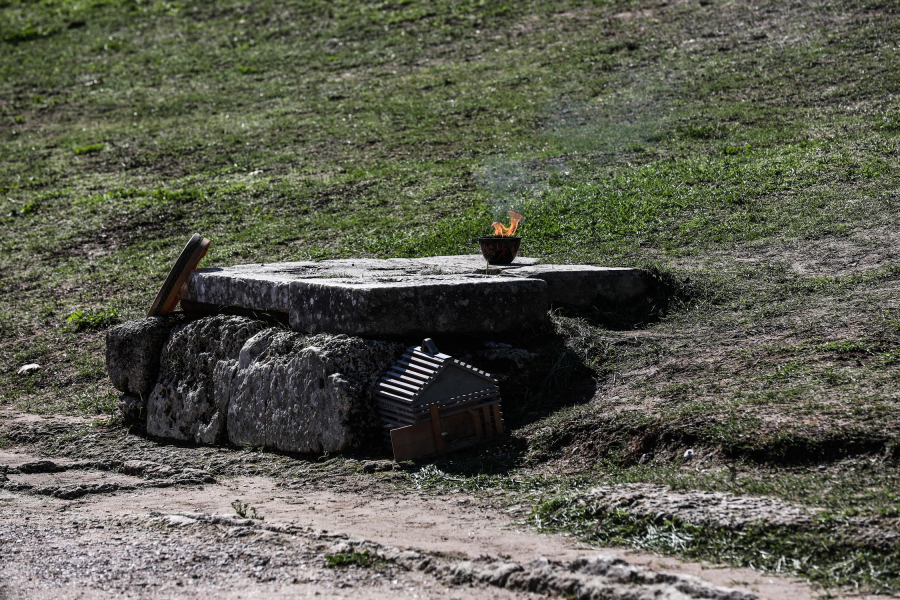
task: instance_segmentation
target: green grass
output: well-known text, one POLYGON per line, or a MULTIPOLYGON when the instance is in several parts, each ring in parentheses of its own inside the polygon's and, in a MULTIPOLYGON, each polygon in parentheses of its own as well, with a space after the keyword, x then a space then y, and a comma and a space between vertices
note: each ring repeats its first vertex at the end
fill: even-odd
MULTIPOLYGON (((649 319, 614 311, 555 315, 556 346, 547 349, 547 375, 523 384, 518 404, 504 406, 514 435, 495 457, 475 453, 406 483, 432 488, 502 489, 536 501, 606 478, 624 478, 770 495, 872 515, 890 515, 896 502, 884 495, 900 455, 897 383, 900 378, 900 274, 896 260, 900 141, 900 21, 895 3, 878 0, 667 3, 651 0, 321 2, 317 0, 189 3, 149 0, 0 0, 0 332, 0 404, 29 412, 111 416, 117 399, 103 372, 103 328, 144 315, 178 250, 195 231, 213 240, 205 266, 357 256, 385 257, 477 252, 475 239, 511 207, 524 213, 522 253, 550 261, 645 267, 662 290, 649 319), (842 464, 860 457, 879 457, 881 469, 842 475, 836 488, 796 470, 842 464), (672 472, 687 447, 694 447, 715 475, 672 472), (593 400, 572 387, 586 373, 597 381, 593 400), (42 371, 22 378, 15 371, 33 361, 42 371), (726 465, 745 465, 732 483, 726 465)), ((826 581, 875 585, 861 577, 826 581)))
POLYGON ((73 154, 78 155, 96 153, 102 151, 105 145, 103 144, 89 144, 82 146, 78 147, 73 150, 73 154))
POLYGON ((637 517, 623 510, 608 512, 554 498, 537 506, 529 519, 539 531, 574 533, 587 542, 615 546, 625 545, 651 551, 732 564, 777 573, 796 575, 822 585, 891 593, 900 583, 896 566, 900 558, 898 548, 875 548, 861 543, 850 536, 846 522, 825 516, 811 525, 788 527, 771 525, 763 521, 753 523, 737 530, 725 527, 699 526, 679 520, 659 517, 637 517))
POLYGON ((117 310, 103 311, 85 314, 84 311, 78 310, 68 316, 65 320, 69 323, 77 330, 105 329, 120 322, 117 310))
POLYGON ((344 568, 353 566, 361 568, 370 568, 376 565, 380 560, 367 550, 361 553, 359 552, 349 552, 325 555, 325 563, 328 568, 344 568))
POLYGON ((895 547, 867 540, 860 527, 883 525, 890 532, 892 522, 900 513, 900 496, 897 492, 898 471, 890 461, 862 458, 848 459, 828 466, 767 469, 750 462, 738 462, 715 468, 689 467, 655 462, 625 468, 607 460, 577 476, 549 476, 526 470, 489 474, 496 451, 489 451, 478 457, 444 459, 441 464, 407 468, 408 482, 417 489, 445 493, 467 493, 495 499, 503 491, 503 505, 534 507, 522 522, 537 531, 567 533, 595 546, 627 546, 691 558, 754 568, 767 572, 800 576, 826 588, 840 588, 895 593, 899 584, 896 567, 900 558, 895 547), (609 510, 584 493, 598 485, 657 483, 669 486, 673 491, 704 490, 724 492, 740 496, 770 496, 797 503, 822 507, 826 510, 809 524, 781 525, 760 520, 738 527, 700 525, 675 517, 634 515, 623 509, 609 510), (483 472, 474 476, 465 474, 474 470, 483 472), (482 460, 479 466, 465 463, 482 460))

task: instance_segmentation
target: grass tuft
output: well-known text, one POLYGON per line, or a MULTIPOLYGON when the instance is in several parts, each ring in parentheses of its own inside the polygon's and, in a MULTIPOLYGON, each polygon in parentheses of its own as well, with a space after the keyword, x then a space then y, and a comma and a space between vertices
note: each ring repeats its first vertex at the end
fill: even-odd
POLYGON ((121 318, 119 312, 114 309, 110 309, 97 312, 85 312, 81 310, 76 311, 67 316, 66 321, 73 327, 75 331, 79 331, 105 329, 120 322, 121 318))
POLYGON ((370 568, 376 565, 379 561, 378 557, 367 550, 361 553, 357 552, 351 552, 331 554, 325 555, 325 563, 328 568, 345 568, 349 567, 370 568))
POLYGON ((105 144, 87 144, 89 145, 80 146, 73 149, 73 154, 77 155, 92 154, 101 152, 105 146, 105 144))

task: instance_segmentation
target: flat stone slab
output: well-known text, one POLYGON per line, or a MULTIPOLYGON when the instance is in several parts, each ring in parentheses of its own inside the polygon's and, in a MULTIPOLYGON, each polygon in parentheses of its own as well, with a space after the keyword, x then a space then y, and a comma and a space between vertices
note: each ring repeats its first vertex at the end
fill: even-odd
POLYGON ((538 264, 504 271, 503 275, 541 279, 547 283, 549 301, 554 306, 562 306, 579 309, 601 308, 613 305, 624 305, 638 301, 646 296, 649 290, 645 277, 640 270, 631 268, 614 268, 585 265, 544 265, 538 264))
POLYGON ((293 285, 295 302, 290 313, 290 326, 296 331, 340 333, 371 337, 453 333, 492 333, 515 332, 525 327, 547 321, 547 283, 536 279, 513 278, 479 275, 422 275, 415 277, 393 277, 373 279, 327 279, 299 281, 293 285))
POLYGON ((287 313, 292 328, 296 331, 338 333, 363 336, 401 336, 424 333, 500 333, 519 331, 524 325, 544 322, 550 305, 589 308, 599 303, 629 303, 647 292, 641 272, 635 269, 616 269, 579 265, 540 265, 538 259, 520 257, 509 266, 488 266, 479 254, 408 259, 356 259, 243 265, 225 268, 202 269, 192 273, 185 298, 190 301, 210 305, 287 313))

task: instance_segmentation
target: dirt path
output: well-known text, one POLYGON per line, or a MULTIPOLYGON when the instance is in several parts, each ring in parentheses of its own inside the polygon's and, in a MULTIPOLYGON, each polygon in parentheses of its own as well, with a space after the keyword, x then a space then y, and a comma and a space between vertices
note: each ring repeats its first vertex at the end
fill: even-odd
MULTIPOLYGON (((264 477, 242 477, 214 483, 143 487, 145 478, 81 466, 59 472, 15 473, 18 468, 41 459, 21 452, 0 451, 0 465, 12 467, 5 490, 0 491, 0 548, 7 560, 0 564, 0 598, 107 597, 285 597, 304 596, 341 597, 480 598, 527 597, 532 594, 446 575, 469 561, 497 561, 525 566, 541 557, 562 565, 600 554, 622 558, 631 566, 691 575, 716 586, 738 588, 764 598, 802 600, 816 596, 808 585, 785 578, 764 576, 752 570, 715 567, 617 549, 591 550, 563 536, 542 535, 522 530, 516 522, 525 513, 523 508, 499 509, 486 500, 467 496, 366 489, 361 480, 333 489, 309 486, 289 487, 264 477), (370 550, 373 556, 405 549, 420 556, 337 568, 326 567, 326 556, 341 554, 365 556, 370 550), (264 520, 237 519, 232 503, 237 499, 253 508, 264 520), (68 500, 51 496, 79 484, 98 491, 68 500), (440 562, 440 569, 409 568, 423 557, 440 562), (103 494, 103 484, 115 484, 119 490, 103 494)), ((67 461, 55 461, 55 466, 36 469, 63 469, 67 461)))

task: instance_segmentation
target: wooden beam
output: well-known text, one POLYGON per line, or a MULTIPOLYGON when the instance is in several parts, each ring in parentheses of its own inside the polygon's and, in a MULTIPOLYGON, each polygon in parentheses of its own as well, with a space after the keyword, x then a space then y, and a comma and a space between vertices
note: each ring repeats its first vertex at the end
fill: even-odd
POLYGON ((495 425, 498 436, 503 434, 503 428, 501 415, 500 408, 500 403, 492 404, 495 421, 495 425))
POLYGON ((481 414, 476 410, 469 410, 468 412, 472 417, 475 429, 475 433, 478 440, 481 440, 483 437, 483 432, 481 420, 481 414))
POLYGON ((446 446, 443 439, 438 405, 433 403, 430 407, 431 417, 431 423, 436 451, 439 456, 446 454, 446 446))
POLYGON ((391 442, 394 454, 394 460, 398 461, 411 460, 436 452, 431 422, 424 422, 418 424, 397 428, 390 431, 391 442))
POLYGON ((494 429, 491 423, 491 412, 490 405, 486 405, 482 407, 485 423, 486 430, 485 433, 486 437, 490 438, 494 436, 494 429))

